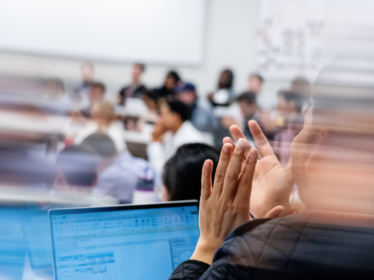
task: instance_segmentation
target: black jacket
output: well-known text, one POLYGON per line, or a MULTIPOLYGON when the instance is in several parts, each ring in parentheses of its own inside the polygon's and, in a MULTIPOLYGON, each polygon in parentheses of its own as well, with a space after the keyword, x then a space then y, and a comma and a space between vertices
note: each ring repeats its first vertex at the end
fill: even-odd
POLYGON ((374 228, 369 228, 323 225, 318 223, 316 217, 306 214, 298 214, 271 220, 267 219, 254 220, 235 229, 227 238, 223 245, 214 256, 213 264, 210 266, 205 263, 197 261, 186 261, 178 266, 173 273, 170 279, 257 279, 374 279, 374 228))

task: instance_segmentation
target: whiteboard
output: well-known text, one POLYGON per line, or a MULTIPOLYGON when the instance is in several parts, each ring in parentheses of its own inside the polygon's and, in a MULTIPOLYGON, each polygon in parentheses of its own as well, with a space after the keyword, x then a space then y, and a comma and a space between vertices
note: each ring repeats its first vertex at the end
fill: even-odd
POLYGON ((202 63, 206 0, 12 0, 2 2, 0 10, 0 51, 18 52, 53 56, 116 62, 131 62, 135 61, 155 64, 178 65, 196 65, 202 63))
POLYGON ((258 27, 256 36, 257 54, 257 66, 260 72, 267 78, 284 79, 291 79, 296 76, 313 77, 318 71, 323 60, 323 35, 325 27, 326 0, 261 0, 259 8, 258 27))

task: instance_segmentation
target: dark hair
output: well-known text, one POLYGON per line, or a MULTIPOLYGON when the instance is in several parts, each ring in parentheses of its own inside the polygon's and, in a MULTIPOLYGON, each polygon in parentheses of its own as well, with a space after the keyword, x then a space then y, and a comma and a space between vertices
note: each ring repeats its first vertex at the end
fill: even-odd
POLYGON ((159 89, 154 89, 150 90, 145 90, 143 94, 149 98, 155 101, 157 101, 160 97, 161 96, 160 91, 159 89))
POLYGON ((82 145, 77 145, 75 146, 69 146, 64 148, 57 157, 56 163, 64 175, 66 180, 68 184, 74 186, 87 187, 91 187, 94 185, 97 178, 98 158, 94 150, 89 147, 82 145))
POLYGON ((296 77, 291 81, 291 85, 290 90, 294 92, 298 93, 304 97, 309 97, 311 92, 311 85, 309 81, 306 78, 302 77, 296 77))
POLYGON ((170 100, 172 101, 167 101, 167 104, 172 112, 179 114, 183 122, 190 119, 191 117, 191 109, 189 106, 182 102, 177 100, 170 100))
POLYGON ((134 66, 139 67, 142 72, 143 72, 147 69, 146 68, 145 64, 141 63, 134 63, 134 66))
POLYGON ((255 104, 256 102, 256 93, 252 92, 245 92, 241 94, 237 99, 239 101, 244 101, 248 103, 249 104, 255 104))
POLYGON ((94 82, 91 86, 91 88, 98 88, 103 92, 105 93, 106 91, 106 87, 103 83, 99 82, 94 82))
POLYGON ((290 91, 285 90, 281 90, 278 94, 279 96, 283 96, 285 98, 286 102, 294 102, 296 110, 299 112, 301 112, 303 104, 303 98, 300 94, 290 91))
POLYGON ((166 76, 166 77, 170 76, 175 82, 176 83, 177 83, 181 80, 180 75, 174 70, 172 70, 168 72, 166 76))
POLYGON ((253 77, 257 79, 262 83, 264 82, 264 79, 260 74, 256 73, 252 73, 251 75, 250 73, 250 78, 253 77))
POLYGON ((220 154, 218 150, 205 144, 194 144, 187 144, 180 147, 174 156, 167 161, 164 167, 163 178, 163 182, 169 194, 171 200, 175 200, 200 199, 202 167, 205 160, 209 159, 213 161, 212 181, 214 178, 216 169, 219 159, 220 154))
POLYGON ((230 69, 224 69, 221 73, 219 77, 218 85, 218 89, 228 89, 232 88, 234 80, 234 75, 232 70, 230 69), (221 77, 225 74, 229 75, 228 76, 228 80, 224 85, 221 81, 221 77))
POLYGON ((97 132, 90 135, 83 140, 82 145, 89 147, 91 147, 97 154, 101 159, 107 159, 112 157, 116 155, 117 154, 117 150, 115 145, 113 141, 107 134, 101 132, 97 132))

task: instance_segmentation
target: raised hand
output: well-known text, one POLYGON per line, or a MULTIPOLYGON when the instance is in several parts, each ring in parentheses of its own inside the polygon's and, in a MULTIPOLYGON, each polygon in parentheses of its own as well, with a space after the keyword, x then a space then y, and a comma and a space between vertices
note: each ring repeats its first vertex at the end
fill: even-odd
MULTIPOLYGON (((245 152, 249 146, 248 142, 244 139, 239 139, 236 147, 229 143, 223 145, 221 156, 216 171, 213 188, 211 176, 213 168, 213 164, 211 160, 207 160, 204 164, 202 174, 202 185, 199 216, 200 236, 196 249, 191 259, 198 260, 208 263, 212 263, 213 256, 224 241, 228 233, 240 225, 250 221, 249 210, 250 212, 250 201, 252 181, 255 171, 258 154, 256 149, 251 148, 244 162, 245 152)), ((270 211, 273 216, 279 216, 280 212, 283 208, 278 206, 270 211)))
MULTIPOLYGON (((281 215, 285 215, 292 212, 289 202, 289 198, 293 188, 294 184, 292 169, 292 164, 291 159, 286 167, 282 166, 276 157, 269 143, 258 124, 253 120, 248 123, 251 132, 253 136, 261 158, 257 162, 252 185, 252 193, 250 201, 251 207, 251 213, 257 218, 261 218, 266 217, 273 208, 281 204, 283 208, 281 215)), ((244 136, 239 127, 234 125, 230 127, 230 131, 235 141, 245 137, 244 136)), ((232 140, 227 136, 223 141, 224 144, 234 144, 232 140)), ((248 144, 246 155, 250 148, 248 144)))

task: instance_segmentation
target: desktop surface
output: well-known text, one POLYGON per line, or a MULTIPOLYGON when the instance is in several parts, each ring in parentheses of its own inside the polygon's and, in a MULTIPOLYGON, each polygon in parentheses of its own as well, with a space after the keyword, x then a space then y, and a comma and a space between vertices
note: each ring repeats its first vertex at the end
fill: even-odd
POLYGON ((177 265, 191 257, 199 237, 198 218, 198 209, 197 202, 157 204, 143 206, 128 206, 97 208, 88 208, 50 211, 50 217, 54 254, 55 279, 66 279, 167 279, 177 265))

